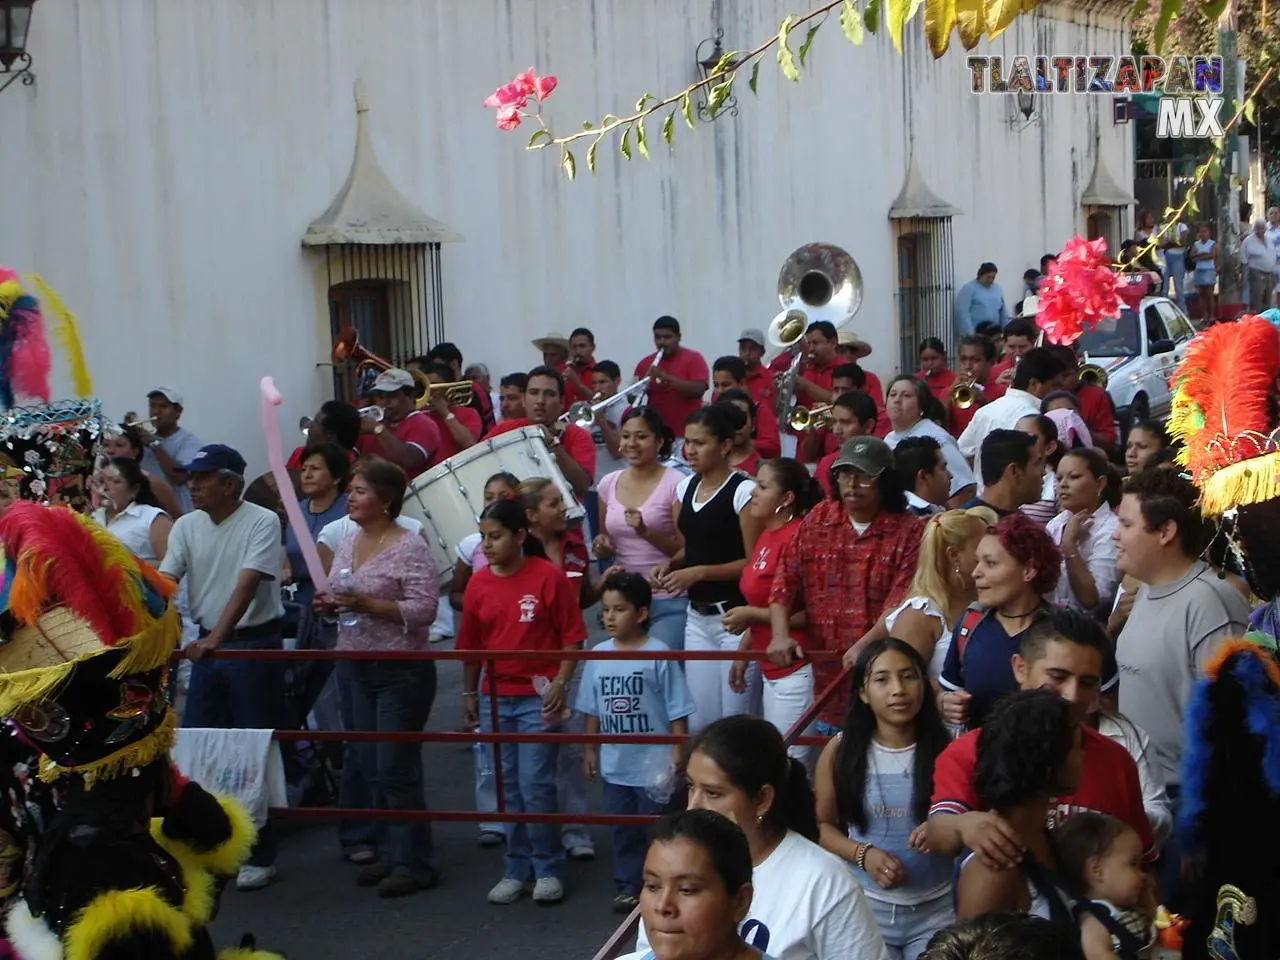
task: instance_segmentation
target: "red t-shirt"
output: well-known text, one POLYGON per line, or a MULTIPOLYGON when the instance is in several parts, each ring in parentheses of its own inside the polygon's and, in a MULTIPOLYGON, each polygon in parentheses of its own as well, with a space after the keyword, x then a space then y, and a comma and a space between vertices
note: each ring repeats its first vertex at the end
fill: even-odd
MULTIPOLYGON (((752 557, 740 576, 739 588, 749 606, 767 608, 772 585, 783 548, 795 537, 801 521, 796 519, 775 530, 764 529, 758 536, 752 557)), ((771 642, 772 630, 770 624, 752 624, 749 630, 752 651, 765 651, 771 642)), ((768 679, 776 679, 789 675, 805 665, 803 661, 798 660, 788 667, 781 667, 765 659, 760 662, 762 675, 768 679)), ((807 635, 802 628, 793 628, 789 633, 803 649, 807 646, 807 635)))
POLYGON ((758 449, 744 460, 733 465, 734 469, 738 470, 752 477, 756 476, 761 465, 762 460, 758 449))
MULTIPOLYGON (((800 379, 806 380, 827 391, 832 391, 832 382, 834 369, 841 364, 838 357, 821 368, 810 361, 803 368, 800 375, 800 379)), ((796 405, 808 408, 817 404, 797 389, 796 394, 796 405)))
POLYGON ((991 366, 988 379, 991 384, 997 381, 1002 374, 1015 366, 1014 360, 1008 355, 1006 355, 991 366))
MULTIPOLYGON (((667 384, 656 384, 651 382, 647 387, 648 405, 654 408, 667 426, 677 438, 682 437, 687 417, 703 405, 701 395, 697 397, 683 397, 667 384)), ((710 383, 710 372, 704 357, 695 351, 681 347, 674 354, 664 355, 659 367, 677 379, 710 383)), ((635 378, 646 377, 656 355, 656 351, 646 356, 635 368, 635 378)))
POLYGON ((1117 438, 1115 418, 1111 402, 1105 390, 1093 384, 1079 383, 1074 394, 1080 406, 1080 414, 1095 441, 1100 440, 1106 443, 1114 443, 1117 438))
MULTIPOLYGON (((459 650, 487 650, 555 651, 576 646, 585 640, 587 631, 579 609, 579 589, 550 561, 528 556, 516 573, 505 577, 498 576, 488 567, 473 573, 465 590, 461 625, 455 647, 459 650)), ((559 664, 553 661, 496 660, 491 677, 486 673, 483 691, 501 696, 534 697, 533 677, 552 678, 558 673, 559 664)))
POLYGON ((781 455, 781 449, 779 427, 777 416, 767 403, 758 402, 755 417, 755 447, 761 458, 765 460, 776 458, 781 455))
POLYGON ((877 375, 869 371, 864 371, 866 380, 865 391, 874 401, 876 408, 876 425, 872 435, 883 440, 893 429, 888 419, 884 403, 885 392, 882 383, 877 375))
POLYGON ((945 405, 948 401, 949 394, 957 379, 957 375, 954 371, 945 368, 927 375, 925 371, 918 371, 917 377, 925 382, 934 396, 945 405))
MULTIPOLYGON (((449 458, 461 451, 444 418, 434 410, 427 414, 440 432, 440 446, 433 464, 449 458)), ((471 407, 457 407, 450 410, 458 422, 478 440, 483 432, 481 414, 471 407)))
MULTIPOLYGON (((581 526, 576 526, 568 528, 563 535, 561 543, 561 570, 567 575, 584 575, 589 565, 589 553, 581 526)), ((580 580, 575 577, 571 580, 576 585, 580 585, 580 580)))
POLYGON ((746 389, 756 403, 771 406, 775 398, 774 376, 768 368, 762 365, 748 372, 743 382, 746 389))
POLYGON ((828 453, 819 461, 814 475, 827 498, 831 496, 830 475, 831 468, 837 455, 838 451, 828 453))
MULTIPOLYGON (((1145 812, 1136 764, 1125 748, 1090 727, 1082 726, 1083 761, 1079 785, 1076 794, 1057 798, 1052 813, 1052 826, 1059 825, 1072 815, 1085 810, 1108 814, 1131 826, 1140 837, 1147 861, 1154 860, 1156 855, 1152 832, 1145 812)), ((979 730, 971 730, 948 745, 935 761, 930 814, 961 814, 982 808, 974 783, 979 730)))
POLYGON ((584 393, 570 380, 566 372, 573 364, 567 362, 557 369, 565 379, 565 397, 564 401, 566 409, 573 403, 590 400, 593 394, 589 390, 591 383, 591 374, 595 367, 595 362, 590 363, 583 367, 573 367, 579 377, 588 388, 588 392, 584 393))
MULTIPOLYGON (((589 476, 594 477, 596 461, 596 453, 594 440, 589 432, 573 424, 568 424, 559 439, 572 460, 583 468, 589 476)), ((518 418, 513 420, 505 420, 497 424, 488 436, 494 436, 531 425, 529 418, 518 418)))
MULTIPOLYGON (((386 429, 403 442, 415 447, 425 455, 424 468, 408 478, 411 480, 436 461, 441 444, 440 432, 435 423, 420 411, 416 410, 395 424, 386 425, 386 429)), ((356 447, 362 453, 385 458, 381 442, 375 434, 361 434, 356 447)))

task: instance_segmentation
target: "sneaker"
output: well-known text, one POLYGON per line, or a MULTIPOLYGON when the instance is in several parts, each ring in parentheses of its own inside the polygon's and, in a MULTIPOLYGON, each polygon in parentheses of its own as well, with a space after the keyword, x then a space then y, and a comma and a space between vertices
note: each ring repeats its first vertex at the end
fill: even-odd
POLYGON ((505 836, 502 832, 487 830, 481 830, 478 836, 478 844, 483 847, 490 847, 499 846, 505 843, 505 836))
POLYGON ((537 879, 533 892, 534 903, 543 904, 559 903, 564 897, 564 889, 560 879, 553 877, 545 877, 537 879))
POLYGON ((391 864, 379 862, 365 866, 357 873, 356 880, 357 885, 361 887, 373 887, 378 886, 392 874, 391 864))
POLYGON ((595 859, 595 852, 593 847, 585 844, 577 844, 568 848, 567 853, 568 858, 575 861, 591 861, 595 859))
POLYGON ((263 889, 272 881, 276 874, 275 866, 262 866, 244 865, 238 872, 236 883, 237 890, 248 891, 263 889))
POLYGON ((448 641, 453 639, 453 634, 439 633, 432 631, 429 635, 429 644, 437 644, 443 642, 448 641))
POLYGON ((503 905, 513 903, 520 899, 528 890, 528 885, 521 881, 511 878, 504 878, 488 892, 488 899, 490 903, 503 905))
POLYGON ((358 848, 344 854, 345 859, 350 863, 355 865, 364 866, 374 863, 377 859, 377 855, 375 851, 368 849, 360 849, 358 848))
POLYGON ((618 894, 613 901, 613 912, 617 914, 628 915, 640 904, 637 896, 625 894, 618 894))

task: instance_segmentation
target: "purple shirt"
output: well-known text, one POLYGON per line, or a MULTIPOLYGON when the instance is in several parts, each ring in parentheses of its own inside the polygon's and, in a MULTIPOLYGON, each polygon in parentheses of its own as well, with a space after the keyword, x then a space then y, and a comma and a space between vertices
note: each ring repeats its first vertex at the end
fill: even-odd
MULTIPOLYGON (((401 612, 403 624, 362 613, 354 626, 339 625, 337 648, 348 650, 412 650, 426 648, 429 644, 430 629, 436 615, 438 603, 437 567, 431 551, 422 538, 405 531, 400 537, 380 553, 364 562, 353 574, 355 592, 378 599, 395 601, 401 612)), ((359 531, 345 538, 335 550, 331 571, 352 568, 353 547, 359 531)))

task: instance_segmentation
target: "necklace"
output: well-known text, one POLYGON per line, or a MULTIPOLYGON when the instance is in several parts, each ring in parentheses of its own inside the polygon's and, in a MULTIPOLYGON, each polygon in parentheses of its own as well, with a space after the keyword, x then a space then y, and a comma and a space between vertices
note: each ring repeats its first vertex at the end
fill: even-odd
MULTIPOLYGON (((357 540, 352 549, 352 562, 353 568, 359 568, 370 558, 367 553, 363 561, 359 559, 359 550, 362 540, 357 540)), ((380 547, 386 539, 387 531, 384 530, 383 534, 376 541, 373 546, 375 548, 380 547)), ((360 536, 366 539, 369 535, 362 530, 360 536)))
POLYGON ((1036 607, 1029 611, 1019 614, 1013 614, 1007 613, 1001 610, 996 610, 997 614, 1007 619, 1014 620, 1022 619, 1030 616, 1037 612, 1040 608, 1038 604, 1036 607))

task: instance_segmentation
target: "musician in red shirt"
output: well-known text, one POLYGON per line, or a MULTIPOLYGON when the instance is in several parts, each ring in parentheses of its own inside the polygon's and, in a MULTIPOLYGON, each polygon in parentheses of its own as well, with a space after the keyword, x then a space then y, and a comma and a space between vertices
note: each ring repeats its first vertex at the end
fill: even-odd
POLYGON ((920 367, 917 377, 924 381, 935 398, 945 405, 948 401, 950 392, 957 379, 957 374, 948 367, 945 344, 938 337, 927 337, 921 342, 919 350, 920 367))
POLYGON ((781 454, 779 427, 775 413, 766 403, 759 401, 747 386, 748 374, 743 361, 739 358, 724 356, 714 361, 712 375, 713 402, 729 390, 740 390, 748 394, 754 402, 754 409, 751 415, 754 426, 754 447, 762 460, 773 459, 781 454))
POLYGON ((1099 448, 1111 458, 1117 454, 1117 427, 1114 408, 1109 396, 1104 389, 1094 384, 1084 383, 1079 380, 1079 360, 1071 347, 1064 344, 1049 346, 1050 351, 1061 358, 1067 370, 1060 380, 1062 389, 1075 395, 1080 414, 1089 430, 1094 446, 1099 448))
POLYGON ((833 324, 827 321, 818 321, 809 325, 805 335, 807 357, 796 385, 796 405, 806 407, 830 403, 835 395, 832 388, 832 377, 839 360, 836 353, 837 341, 837 332, 833 324))
POLYGON ((958 362, 960 379, 972 381, 975 387, 973 404, 963 409, 953 404, 948 404, 950 432, 958 438, 969 424, 980 407, 1002 396, 1008 387, 996 383, 993 373, 993 364, 996 358, 995 344, 990 338, 975 334, 960 339, 958 362))
POLYGON ((1004 329, 1003 334, 1005 356, 991 369, 991 377, 994 382, 1006 389, 1012 384, 1014 367, 1019 359, 1034 347, 1039 335, 1039 330, 1034 321, 1034 316, 1011 319, 1004 329))
POLYGON ((738 341, 738 357, 744 364, 746 375, 737 386, 747 391, 757 403, 773 408, 776 396, 775 376, 773 371, 762 363, 767 347, 766 337, 762 330, 755 328, 750 328, 742 331, 738 341))
POLYGON ((360 424, 361 434, 357 447, 361 453, 380 457, 401 466, 410 481, 422 473, 436 458, 441 442, 440 433, 435 423, 416 409, 418 384, 407 370, 391 368, 379 373, 368 392, 370 397, 383 411, 383 420, 362 419, 360 424))
MULTIPOLYGON (((867 397, 875 412, 873 417, 860 417, 870 425, 865 431, 859 431, 857 435, 864 433, 882 438, 892 429, 882 404, 866 391, 867 374, 857 363, 849 362, 838 365, 833 372, 832 381, 833 394, 837 399, 849 393, 861 394, 867 397)), ((842 437, 834 430, 834 417, 829 427, 805 433, 801 462, 810 462, 821 459, 830 462, 842 442, 855 434, 850 433, 842 437)))
POLYGON ((526 417, 503 421, 493 429, 493 436, 532 425, 543 427, 548 446, 555 457, 563 475, 578 497, 583 497, 593 485, 596 457, 595 444, 590 432, 559 418, 563 411, 564 381, 559 371, 547 366, 538 366, 529 372, 525 395, 526 417))
POLYGON ((652 380, 647 386, 648 405, 654 408, 675 437, 683 436, 685 421, 690 414, 702 406, 702 398, 709 386, 710 372, 704 358, 697 352, 681 346, 681 334, 679 322, 672 316, 661 316, 653 323, 653 340, 658 350, 648 355, 635 366, 636 379, 648 377, 652 380))
MULTIPOLYGON (((425 356, 410 360, 406 365, 407 369, 422 372, 430 363, 443 363, 450 371, 450 382, 458 382, 468 378, 463 377, 463 355, 454 343, 442 342, 432 347, 425 356)), ((487 387, 473 381, 474 400, 468 405, 480 415, 482 426, 481 436, 493 426, 496 421, 491 398, 487 387)))
POLYGON ((565 379, 565 409, 577 402, 590 400, 595 394, 591 387, 591 376, 596 362, 594 357, 595 341, 593 332, 584 327, 580 327, 571 332, 568 342, 568 361, 558 368, 565 379))
MULTIPOLYGON (((432 465, 446 459, 474 445, 482 433, 481 418, 477 411, 468 406, 452 407, 444 391, 432 390, 427 415, 435 424, 440 434, 440 446, 432 465)), ((431 363, 422 372, 433 385, 447 383, 451 374, 448 367, 439 363, 431 363)))

